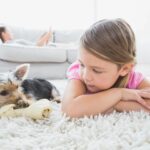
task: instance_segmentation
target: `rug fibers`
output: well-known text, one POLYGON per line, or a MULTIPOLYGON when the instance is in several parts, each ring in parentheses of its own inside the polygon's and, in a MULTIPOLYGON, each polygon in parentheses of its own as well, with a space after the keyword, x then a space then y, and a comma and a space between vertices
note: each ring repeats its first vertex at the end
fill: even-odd
MULTIPOLYGON (((0 150, 150 150, 150 116, 148 113, 142 112, 119 113, 115 112, 109 115, 104 116, 100 115, 93 117, 88 118, 86 117, 79 119, 71 119, 61 114, 60 109, 60 105, 56 103, 51 103, 53 111, 48 119, 40 120, 35 121, 28 118, 19 117, 17 118, 0 118, 0 150)), ((60 89, 62 94, 67 81, 57 81, 51 81, 60 89)))

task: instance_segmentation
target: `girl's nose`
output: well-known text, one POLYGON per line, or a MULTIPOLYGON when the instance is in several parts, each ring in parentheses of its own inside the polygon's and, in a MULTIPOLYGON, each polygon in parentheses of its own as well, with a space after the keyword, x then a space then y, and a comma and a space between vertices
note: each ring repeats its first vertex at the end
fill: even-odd
POLYGON ((91 82, 92 80, 92 76, 90 70, 86 69, 84 69, 83 73, 83 77, 86 82, 91 82))

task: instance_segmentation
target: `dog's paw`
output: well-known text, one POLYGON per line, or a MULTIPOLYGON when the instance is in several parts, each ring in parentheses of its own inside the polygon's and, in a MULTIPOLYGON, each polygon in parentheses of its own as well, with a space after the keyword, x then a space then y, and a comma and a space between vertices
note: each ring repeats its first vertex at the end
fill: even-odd
POLYGON ((19 100, 14 107, 14 109, 23 108, 25 108, 31 105, 30 104, 28 101, 24 100, 19 100))

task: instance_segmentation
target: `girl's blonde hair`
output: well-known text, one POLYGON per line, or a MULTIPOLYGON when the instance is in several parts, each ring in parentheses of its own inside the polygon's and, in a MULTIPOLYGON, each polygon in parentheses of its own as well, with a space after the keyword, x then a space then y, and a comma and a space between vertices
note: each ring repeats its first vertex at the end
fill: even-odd
MULTIPOLYGON (((101 20, 92 25, 89 29, 85 31, 80 40, 82 46, 89 52, 95 55, 95 56, 113 63, 117 65, 119 70, 124 64, 132 62, 136 64, 135 56, 136 58, 136 53, 135 36, 133 31, 129 24, 124 20, 119 18, 118 19, 106 20, 101 20)), ((125 87, 127 83, 128 79, 128 73, 127 75, 123 77, 119 77, 119 78, 114 87, 125 87)))

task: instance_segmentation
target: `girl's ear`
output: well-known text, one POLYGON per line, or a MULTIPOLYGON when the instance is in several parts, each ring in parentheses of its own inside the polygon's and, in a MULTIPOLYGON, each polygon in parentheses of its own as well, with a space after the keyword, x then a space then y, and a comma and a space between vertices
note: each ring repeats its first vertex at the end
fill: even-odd
POLYGON ((14 76, 18 79, 16 80, 24 80, 27 76, 29 71, 30 65, 31 64, 22 64, 17 67, 16 68, 14 72, 13 71, 14 76))
POLYGON ((124 65, 123 65, 120 70, 119 73, 120 71, 120 76, 124 76, 128 74, 132 69, 134 65, 133 63, 129 63, 124 65))

